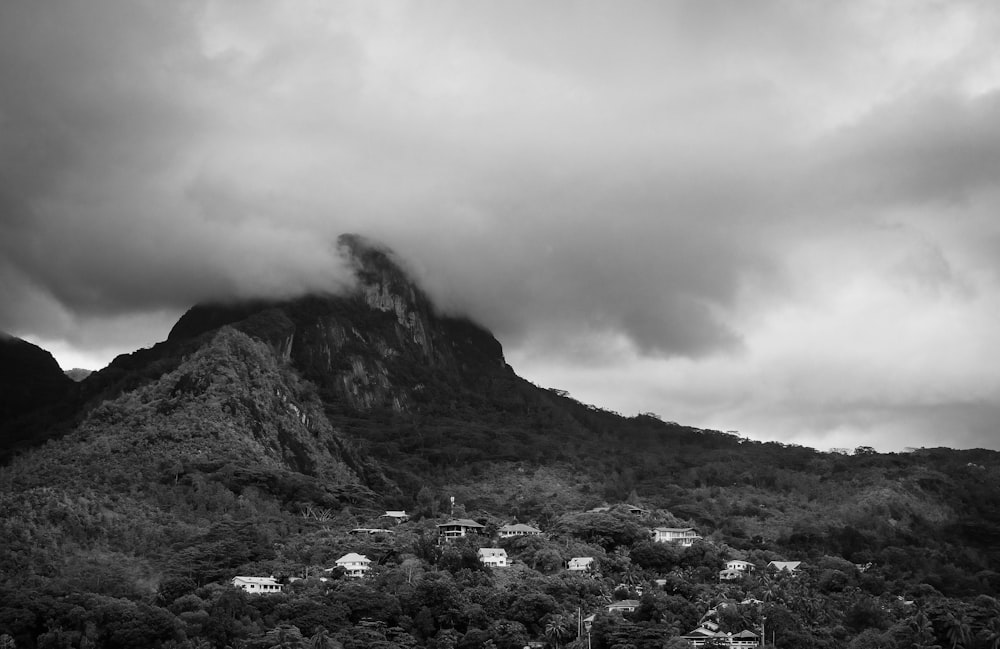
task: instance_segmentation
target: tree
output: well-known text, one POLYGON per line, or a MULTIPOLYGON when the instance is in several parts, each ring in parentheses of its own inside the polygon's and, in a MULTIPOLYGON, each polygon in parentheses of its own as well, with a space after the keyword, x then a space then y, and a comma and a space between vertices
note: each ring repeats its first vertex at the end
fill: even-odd
POLYGON ((932 624, 925 612, 921 610, 907 623, 907 628, 910 645, 913 649, 942 649, 935 642, 935 637, 932 624))
POLYGON ((572 617, 564 614, 552 614, 549 618, 545 625, 544 636, 555 649, 559 649, 563 644, 575 635, 576 628, 576 624, 572 617))
POLYGON ((305 649, 306 642, 297 626, 292 625, 282 624, 266 633, 264 637, 264 646, 268 649, 305 649))
POLYGON ((647 541, 635 545, 630 552, 631 561, 644 568, 663 573, 669 572, 676 566, 680 564, 683 549, 673 544, 647 541))
POLYGON ((629 514, 617 511, 596 513, 592 512, 565 514, 558 519, 557 524, 563 531, 589 543, 595 543, 602 546, 607 551, 611 551, 620 546, 631 546, 638 542, 649 538, 649 530, 643 527, 629 514))
POLYGON ((973 637, 971 621, 965 613, 957 613, 951 611, 946 614, 944 623, 948 640, 952 649, 965 648, 969 643, 973 637))
POLYGON ((558 609, 558 602, 552 597, 544 593, 529 591, 517 596, 507 611, 507 618, 521 623, 531 630, 537 632, 543 630, 535 627, 544 619, 558 609))
POLYGON ((987 649, 1000 649, 1000 616, 995 615, 980 629, 977 635, 987 649))
POLYGON ((673 636, 662 645, 662 649, 691 649, 691 643, 687 640, 680 636, 673 636))
POLYGON ((520 649, 527 643, 528 637, 527 632, 523 624, 514 621, 506 620, 499 620, 492 623, 488 629, 490 635, 490 639, 495 643, 497 649, 520 649))
POLYGON ((890 635, 882 632, 878 629, 874 628, 870 628, 864 630, 853 639, 849 645, 849 649, 890 649, 895 646, 890 635))
POLYGON ((189 577, 185 576, 167 578, 161 582, 157 590, 157 603, 163 606, 168 606, 174 602, 177 598, 193 592, 197 587, 197 583, 189 577))

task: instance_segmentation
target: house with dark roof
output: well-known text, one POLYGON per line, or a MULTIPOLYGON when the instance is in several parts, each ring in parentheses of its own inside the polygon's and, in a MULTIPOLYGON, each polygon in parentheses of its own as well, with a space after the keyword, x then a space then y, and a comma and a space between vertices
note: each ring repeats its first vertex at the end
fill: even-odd
POLYGON ((754 632, 748 630, 744 630, 728 637, 728 644, 733 649, 748 649, 754 647, 758 647, 760 644, 760 637, 754 632))
POLYGON ((606 606, 606 609, 610 612, 618 612, 622 613, 629 612, 633 612, 638 608, 640 604, 639 600, 628 599, 611 603, 606 606))
POLYGON ((542 531, 526 524, 517 523, 515 524, 508 524, 499 528, 498 533, 500 538, 508 538, 520 536, 537 536, 542 534, 542 531))
POLYGON ((454 519, 437 525, 440 541, 449 541, 458 538, 462 538, 472 534, 481 534, 484 529, 484 526, 470 519, 454 519))
POLYGON ((696 647, 700 647, 711 641, 724 644, 731 649, 750 649, 760 645, 759 636, 751 631, 744 630, 734 634, 720 631, 718 625, 713 622, 705 621, 697 628, 682 637, 696 647))

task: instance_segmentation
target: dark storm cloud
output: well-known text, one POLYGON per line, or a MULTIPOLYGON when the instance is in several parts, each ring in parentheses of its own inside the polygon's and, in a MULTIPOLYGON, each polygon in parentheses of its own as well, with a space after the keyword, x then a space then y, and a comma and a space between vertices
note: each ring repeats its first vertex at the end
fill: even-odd
POLYGON ((200 51, 193 4, 170 6, 94 3, 90 5, 13 3, 4 7, 0 30, 0 134, 4 147, 0 163, 0 251, 3 255, 3 327, 33 330, 49 335, 72 334, 74 318, 184 308, 197 300, 260 293, 282 293, 322 287, 333 289, 344 274, 329 242, 294 223, 282 224, 284 206, 247 188, 232 189, 224 175, 215 178, 206 161, 213 152, 201 143, 214 142, 225 128, 226 111, 215 105, 214 93, 226 88, 225 71, 200 51))
MULTIPOLYGON (((698 355, 739 345, 739 334, 717 314, 734 295, 742 271, 765 265, 747 228, 711 221, 746 216, 747 158, 757 153, 721 115, 682 105, 683 117, 698 122, 678 128, 656 109, 687 101, 662 79, 639 91, 651 72, 684 45, 660 45, 656 29, 705 31, 705 17, 682 6, 671 12, 643 3, 608 27, 600 11, 568 12, 553 6, 539 8, 534 30, 512 29, 536 10, 526 5, 470 12, 460 4, 445 4, 428 18, 413 14, 376 16, 384 25, 416 19, 414 34, 440 35, 444 43, 403 40, 378 49, 379 30, 365 32, 366 13, 325 16, 344 23, 322 31, 265 3, 243 13, 195 3, 183 9, 147 7, 120 14, 114 5, 15 8, 6 35, 5 113, 17 145, 7 158, 4 252, 9 264, 70 314, 95 315, 186 306, 202 298, 325 287, 341 276, 327 245, 343 230, 359 229, 380 235, 406 255, 441 254, 448 260, 440 275, 478 278, 494 296, 480 302, 480 287, 455 282, 456 300, 442 299, 516 338, 526 330, 623 332, 648 353, 698 355), (597 55, 588 34, 628 47, 597 55), (697 126, 714 125, 731 133, 718 140, 692 134, 697 126), (36 75, 20 74, 19 60, 38 60, 36 75), (440 17, 450 18, 449 34, 438 33, 440 17), (464 224, 470 212, 481 226, 471 231, 464 224), (412 49, 415 70, 405 67, 412 49)), ((703 88, 694 76, 675 74, 670 83, 703 88)), ((6 326, 29 326, 10 314, 6 326)))
MULTIPOLYGON (((5 3, 0 16, 0 328, 79 350, 123 351, 161 339, 181 310, 201 299, 337 289, 347 275, 331 244, 344 231, 382 239, 410 264, 443 309, 472 315, 494 331, 529 372, 623 410, 672 410, 693 423, 744 417, 772 437, 813 429, 882 431, 894 438, 890 419, 962 402, 962 394, 1000 387, 1000 377, 981 363, 985 350, 1000 352, 991 324, 997 308, 997 130, 1000 50, 995 43, 996 10, 983 3, 914 3, 904 9, 853 1, 830 6, 783 2, 503 2, 230 4, 194 0, 182 3, 5 3), (946 359, 924 360, 926 350, 948 347, 946 359), (872 392, 892 408, 869 408, 872 392)), ((984 434, 970 414, 969 435, 984 434)))

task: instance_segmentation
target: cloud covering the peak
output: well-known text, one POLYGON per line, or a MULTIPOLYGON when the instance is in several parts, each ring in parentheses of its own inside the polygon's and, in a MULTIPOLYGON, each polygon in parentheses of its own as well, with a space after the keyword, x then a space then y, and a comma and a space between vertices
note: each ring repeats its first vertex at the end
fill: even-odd
POLYGON ((65 359, 98 362, 163 338, 178 314, 196 301, 338 289, 350 276, 334 245, 338 234, 355 231, 388 244, 402 257, 443 309, 469 314, 497 333, 518 373, 540 384, 569 389, 577 398, 629 414, 654 410, 667 419, 814 446, 999 446, 1000 371, 988 360, 1000 351, 993 321, 1000 310, 1000 128, 1000 9, 987 2, 844 3, 597 2, 246 2, 95 2, 5 3, 0 14, 0 329, 32 339, 65 359))

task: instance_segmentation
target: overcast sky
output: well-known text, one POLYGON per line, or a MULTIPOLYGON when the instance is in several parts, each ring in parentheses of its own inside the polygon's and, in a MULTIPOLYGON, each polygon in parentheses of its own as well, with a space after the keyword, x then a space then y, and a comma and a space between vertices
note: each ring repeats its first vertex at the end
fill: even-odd
POLYGON ((196 301, 236 296, 281 295, 340 286, 345 276, 332 242, 343 231, 379 238, 406 260, 442 308, 470 315, 496 333, 517 373, 539 385, 566 389, 578 399, 629 415, 652 410, 668 420, 818 448, 872 446, 882 450, 937 446, 1000 448, 1000 6, 994 2, 615 1, 253 2, 9 1, 0 4, 0 328, 52 350, 63 367, 101 367, 116 355, 163 340, 176 318, 196 301))

